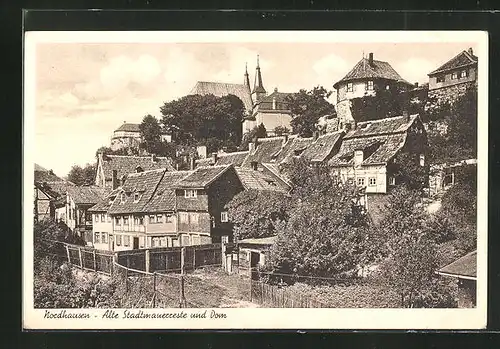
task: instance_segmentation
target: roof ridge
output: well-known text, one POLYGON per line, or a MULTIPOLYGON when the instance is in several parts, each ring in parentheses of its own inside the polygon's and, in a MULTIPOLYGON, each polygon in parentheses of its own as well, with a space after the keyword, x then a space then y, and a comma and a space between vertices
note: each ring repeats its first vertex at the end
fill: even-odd
POLYGON ((246 151, 238 151, 234 152, 222 153, 218 154, 218 156, 226 156, 236 154, 241 154, 249 152, 249 150, 244 150, 246 151))
MULTIPOLYGON (((397 116, 389 117, 381 119, 371 120, 366 121, 358 122, 358 125, 361 124, 379 122, 381 122, 389 120, 404 118, 406 116, 404 115, 399 115, 397 116)), ((420 114, 416 113, 418 114, 412 114, 408 116, 412 117, 417 116, 420 114)))
POLYGON ((155 172, 163 172, 167 170, 167 168, 159 168, 161 169, 157 169, 145 170, 145 171, 129 173, 128 176, 131 177, 136 177, 141 176, 141 175, 150 173, 155 172))
MULTIPOLYGON (((151 158, 151 155, 122 155, 110 154, 106 154, 106 156, 111 157, 122 157, 139 158, 151 158)), ((170 159, 169 157, 163 156, 154 156, 157 158, 166 159, 170 159)))

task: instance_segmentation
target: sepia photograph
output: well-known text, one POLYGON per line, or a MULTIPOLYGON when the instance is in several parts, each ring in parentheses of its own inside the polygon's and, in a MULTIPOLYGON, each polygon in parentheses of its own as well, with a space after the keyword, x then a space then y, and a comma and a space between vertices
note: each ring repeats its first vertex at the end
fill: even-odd
POLYGON ((486 322, 487 180, 487 33, 476 32, 191 32, 115 33, 26 32, 25 43, 23 294, 25 325, 34 328, 102 328, 162 326, 168 320, 168 328, 223 327, 251 328, 317 325, 322 318, 330 328, 376 328, 380 326, 427 328, 482 328, 486 322))

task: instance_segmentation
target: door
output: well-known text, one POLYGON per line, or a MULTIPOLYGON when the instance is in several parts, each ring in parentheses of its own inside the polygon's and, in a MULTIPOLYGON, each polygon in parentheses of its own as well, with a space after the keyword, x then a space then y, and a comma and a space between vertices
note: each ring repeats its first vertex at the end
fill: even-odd
POLYGON ((133 237, 133 249, 138 249, 139 247, 139 238, 137 237, 133 237))
POLYGON ((114 237, 113 235, 109 235, 109 249, 110 251, 114 251, 114 237))
POLYGON ((259 279, 258 270, 257 271, 260 258, 260 254, 256 252, 251 252, 250 264, 251 270, 251 277, 253 280, 257 280, 259 279))

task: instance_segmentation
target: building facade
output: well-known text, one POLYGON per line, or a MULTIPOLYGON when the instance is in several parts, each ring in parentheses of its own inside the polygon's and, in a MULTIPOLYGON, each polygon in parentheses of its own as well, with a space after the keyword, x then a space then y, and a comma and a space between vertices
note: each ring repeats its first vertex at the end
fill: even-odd
POLYGON ((113 151, 126 148, 133 148, 138 149, 141 141, 141 136, 140 131, 139 124, 132 123, 128 123, 124 122, 118 129, 116 129, 113 133, 111 140, 110 146, 113 151))
POLYGON ((467 89, 471 86, 477 85, 478 61, 478 57, 474 55, 472 48, 467 49, 469 50, 464 50, 432 72, 428 74, 429 78, 429 97, 435 98, 440 102, 447 102, 452 103, 460 96, 464 94, 467 89))
POLYGON ((368 58, 363 57, 344 77, 333 85, 336 91, 337 96, 336 105, 336 111, 340 123, 343 124, 350 122, 354 119, 351 112, 351 99, 375 95, 377 91, 382 90, 404 91, 414 87, 413 85, 403 79, 388 62, 373 59, 373 53, 369 53, 368 58))

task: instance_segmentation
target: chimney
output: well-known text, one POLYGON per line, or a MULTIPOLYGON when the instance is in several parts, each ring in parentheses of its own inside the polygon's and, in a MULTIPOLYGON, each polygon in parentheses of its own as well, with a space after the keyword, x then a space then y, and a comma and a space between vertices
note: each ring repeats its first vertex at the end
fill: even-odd
POLYGON ((274 89, 274 92, 278 92, 278 88, 276 86, 274 89))
POLYGON ((195 159, 192 155, 190 158, 190 170, 194 170, 195 168, 195 159))
POLYGON ((252 170, 256 171, 258 167, 258 162, 254 161, 251 161, 251 166, 252 170))
POLYGON ((351 130, 351 123, 347 122, 345 124, 345 131, 348 132, 351 130))
POLYGON ((363 161, 363 150, 355 150, 354 155, 354 164, 356 167, 361 165, 363 161))
POLYGON ((114 190, 118 187, 117 170, 112 170, 112 189, 114 190))
POLYGON ((407 108, 404 108, 403 111, 403 115, 404 119, 408 122, 410 119, 409 113, 407 108))
POLYGON ((418 87, 419 85, 418 81, 417 83, 416 81, 414 84, 415 87, 418 87))
POLYGON ((212 159, 211 164, 214 165, 216 164, 218 158, 218 154, 215 152, 213 152, 212 155, 212 159))
POLYGON ((151 161, 153 162, 157 162, 157 156, 155 154, 151 154, 151 161))
POLYGON ((255 143, 253 142, 249 142, 248 146, 249 152, 253 152, 255 149, 255 143))
POLYGON ((352 124, 352 128, 354 131, 357 127, 357 123, 356 120, 353 119, 351 123, 352 124))
POLYGON ((317 130, 313 132, 313 141, 316 141, 318 139, 319 133, 317 130))
POLYGON ((288 140, 288 135, 286 132, 283 137, 283 144, 285 144, 288 140))
POLYGON ((369 62, 369 65, 372 66, 373 66, 373 53, 369 53, 369 60, 368 58, 369 62))
POLYGON ((276 97, 273 97, 272 104, 272 109, 275 110, 276 108, 276 97))
POLYGON ((468 49, 468 53, 471 55, 473 55, 473 49, 471 47, 468 49))
POLYGON ((126 178, 126 175, 122 175, 120 181, 120 186, 123 186, 125 182, 126 178))

